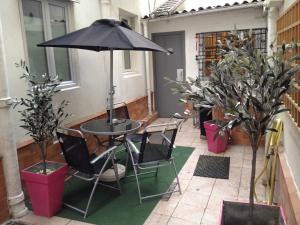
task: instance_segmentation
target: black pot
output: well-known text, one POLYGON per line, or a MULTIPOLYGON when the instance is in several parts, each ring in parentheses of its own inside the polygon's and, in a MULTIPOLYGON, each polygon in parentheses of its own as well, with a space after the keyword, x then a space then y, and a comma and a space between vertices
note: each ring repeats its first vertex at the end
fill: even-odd
MULTIPOLYGON (((231 202, 227 201, 223 201, 223 203, 221 215, 219 225, 247 225, 249 220, 249 203, 231 202)), ((285 217, 282 208, 278 206, 263 205, 259 204, 255 204, 253 214, 253 221, 252 225, 286 225, 285 217)))
POLYGON ((206 132, 204 127, 204 123, 205 121, 212 120, 212 113, 209 113, 210 109, 207 109, 200 107, 199 112, 200 110, 199 117, 200 133, 200 137, 206 137, 206 132))

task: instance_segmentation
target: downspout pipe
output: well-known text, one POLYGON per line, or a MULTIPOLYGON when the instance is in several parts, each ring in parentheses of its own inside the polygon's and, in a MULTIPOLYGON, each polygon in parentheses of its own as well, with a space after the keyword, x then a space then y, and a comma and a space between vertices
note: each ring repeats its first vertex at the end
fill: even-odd
MULTIPOLYGON (((146 91, 148 99, 148 115, 152 115, 152 104, 151 87, 150 69, 150 60, 149 51, 145 51, 144 53, 145 55, 145 69, 146 75, 145 73, 146 81, 146 91)), ((144 31, 144 35, 147 39, 148 37, 148 29, 147 22, 144 21, 143 24, 144 31)))
POLYGON ((279 8, 282 6, 283 2, 282 0, 266 0, 264 4, 264 11, 267 12, 267 21, 268 31, 267 42, 268 46, 267 51, 268 56, 271 56, 273 53, 272 49, 270 47, 272 43, 275 47, 277 42, 276 40, 277 36, 277 21, 279 17, 279 8))
POLYGON ((9 95, 8 76, 6 66, 5 52, 1 20, 0 17, 0 131, 0 142, 1 146, 0 150, 0 154, 3 158, 3 166, 6 186, 8 198, 8 204, 10 212, 13 218, 19 218, 27 214, 28 210, 25 205, 24 200, 24 195, 21 184, 19 168, 17 152, 16 140, 15 135, 15 126, 11 110, 11 105, 12 101, 9 95))

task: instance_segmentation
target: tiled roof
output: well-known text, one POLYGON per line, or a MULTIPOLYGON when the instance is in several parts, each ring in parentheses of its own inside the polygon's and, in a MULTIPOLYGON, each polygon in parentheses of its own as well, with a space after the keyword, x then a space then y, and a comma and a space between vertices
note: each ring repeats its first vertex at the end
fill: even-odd
POLYGON ((155 17, 163 16, 168 15, 176 9, 184 0, 167 0, 167 1, 155 9, 151 14, 152 15, 155 17))
POLYGON ((260 0, 244 1, 241 3, 237 2, 231 3, 233 4, 226 3, 223 5, 211 6, 205 7, 207 8, 200 7, 196 9, 184 10, 180 11, 176 11, 176 8, 185 0, 169 0, 157 8, 150 15, 146 15, 142 18, 145 19, 151 19, 164 17, 168 17, 173 15, 186 14, 190 13, 190 14, 202 11, 206 11, 210 10, 226 8, 232 8, 245 5, 257 5, 263 2, 264 2, 264 0, 260 0))

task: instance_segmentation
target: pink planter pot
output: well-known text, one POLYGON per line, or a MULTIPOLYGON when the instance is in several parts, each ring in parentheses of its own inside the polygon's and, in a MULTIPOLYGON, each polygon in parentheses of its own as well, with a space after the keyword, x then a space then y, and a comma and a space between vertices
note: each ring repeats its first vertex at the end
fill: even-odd
MULTIPOLYGON (((249 213, 249 203, 235 202, 223 201, 220 215, 218 225, 228 225, 247 224, 247 221, 249 213)), ((259 204, 255 204, 254 209, 254 214, 253 219, 254 217, 253 225, 287 225, 285 215, 282 207, 278 206, 274 206, 259 204)))
POLYGON ((213 122, 215 121, 208 121, 204 122, 204 125, 206 133, 207 142, 208 146, 208 150, 215 153, 221 153, 225 151, 227 147, 229 134, 227 133, 229 132, 225 132, 225 135, 222 139, 221 135, 218 135, 216 139, 214 141, 215 134, 219 127, 218 125, 213 122))
POLYGON ((21 176, 25 183, 32 205, 33 210, 36 215, 42 215, 40 216, 50 217, 54 215, 61 209, 62 205, 62 200, 64 189, 64 184, 65 178, 67 171, 67 165, 55 162, 47 162, 47 168, 50 166, 54 166, 56 170, 48 175, 34 173, 35 167, 41 168, 41 163, 36 164, 32 166, 21 171, 21 176))

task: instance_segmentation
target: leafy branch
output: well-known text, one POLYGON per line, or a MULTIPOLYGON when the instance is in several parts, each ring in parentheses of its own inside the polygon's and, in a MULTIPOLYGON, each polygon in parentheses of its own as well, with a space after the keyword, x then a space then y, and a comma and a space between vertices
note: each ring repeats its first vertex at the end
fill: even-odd
POLYGON ((47 145, 54 137, 54 132, 70 114, 64 112, 68 104, 68 102, 64 100, 56 107, 53 106, 53 98, 55 94, 59 91, 57 88, 60 83, 58 77, 52 77, 47 74, 39 75, 35 75, 30 72, 28 67, 24 61, 22 61, 18 64, 15 65, 23 70, 23 73, 20 78, 25 80, 28 86, 26 97, 21 97, 14 106, 14 108, 21 105, 24 109, 17 111, 20 113, 22 125, 20 127, 24 128, 27 132, 26 134, 30 135, 37 144, 39 145, 41 153, 41 157, 43 162, 43 173, 46 174, 46 151, 47 145))

